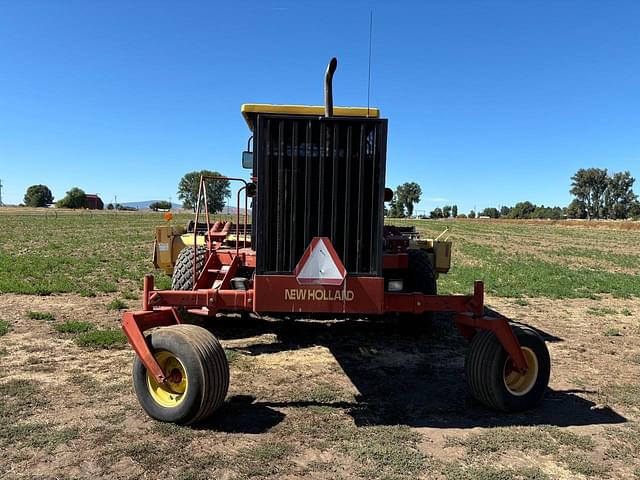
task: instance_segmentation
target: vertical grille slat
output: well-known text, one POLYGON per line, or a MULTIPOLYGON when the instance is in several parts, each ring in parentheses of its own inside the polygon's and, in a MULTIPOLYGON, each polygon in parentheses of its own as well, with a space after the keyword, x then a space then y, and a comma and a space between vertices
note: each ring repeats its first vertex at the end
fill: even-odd
POLYGON ((346 142, 345 175, 344 191, 345 195, 343 222, 344 224, 343 261, 345 264, 349 263, 350 240, 351 222, 348 221, 351 207, 351 199, 353 191, 351 187, 351 172, 353 155, 352 154, 352 125, 347 125, 346 142))
POLYGON ((291 157, 291 182, 291 205, 290 228, 288 265, 294 264, 295 260, 295 250, 297 230, 297 218, 299 210, 298 201, 298 174, 299 170, 298 163, 298 149, 292 146, 298 145, 298 122, 293 122, 292 127, 291 140, 292 138, 291 157))
POLYGON ((310 242, 311 238, 310 230, 311 226, 311 214, 312 202, 311 193, 312 187, 311 172, 312 168, 311 159, 312 150, 311 146, 312 142, 312 125, 311 121, 306 121, 306 134, 305 136, 306 142, 304 146, 305 155, 304 176, 305 181, 304 186, 305 207, 303 212, 304 216, 304 226, 303 230, 304 234, 304 243, 307 244, 310 242))
POLYGON ((365 125, 360 126, 358 160, 358 168, 357 205, 357 222, 356 245, 356 270, 361 272, 363 260, 362 256, 363 246, 363 232, 365 231, 364 218, 364 212, 365 204, 364 200, 365 178, 366 161, 365 154, 365 142, 366 138, 365 131, 365 125))
POLYGON ((325 211, 324 206, 325 196, 324 194, 327 188, 325 184, 326 164, 325 150, 326 148, 326 124, 321 123, 319 132, 320 136, 319 153, 318 176, 319 176, 318 183, 318 196, 317 225, 317 235, 323 235, 325 219, 325 211))
POLYGON ((284 134, 284 123, 280 122, 278 126, 278 134, 277 169, 277 190, 276 227, 276 267, 279 271, 284 268, 284 245, 283 247, 285 222, 284 223, 285 207, 285 203, 284 199, 285 193, 284 176, 285 178, 284 157, 284 147, 285 143, 284 134))
POLYGON ((383 201, 386 142, 386 120, 337 117, 294 117, 275 115, 258 115, 255 130, 257 188, 255 228, 258 274, 284 274, 292 272, 313 237, 326 236, 330 238, 349 274, 381 276, 382 272, 383 201))
POLYGON ((341 191, 339 183, 340 176, 338 174, 340 162, 338 151, 339 145, 339 136, 340 132, 338 124, 335 124, 333 131, 332 154, 332 188, 333 196, 332 209, 331 228, 330 237, 335 240, 336 245, 340 245, 343 242, 342 233, 345 229, 339 228, 341 216, 339 207, 342 203, 344 198, 344 192, 341 191))

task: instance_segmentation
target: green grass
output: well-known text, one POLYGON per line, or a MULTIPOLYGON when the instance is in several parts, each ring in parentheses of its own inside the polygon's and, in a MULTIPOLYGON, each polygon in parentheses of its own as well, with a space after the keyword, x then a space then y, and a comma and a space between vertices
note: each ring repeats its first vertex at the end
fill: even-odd
POLYGON ((129 308, 127 304, 121 300, 116 298, 112 300, 108 305, 107 303, 107 309, 110 310, 121 310, 129 308))
POLYGON ((590 459, 586 456, 581 454, 573 455, 569 455, 564 458, 567 467, 571 472, 589 477, 600 478, 607 476, 608 468, 600 462, 597 463, 590 459))
POLYGON ((463 446, 469 456, 493 454, 502 454, 511 449, 522 451, 536 451, 545 455, 557 453, 564 447, 586 451, 593 450, 595 444, 589 436, 576 434, 553 427, 530 428, 526 427, 497 427, 478 433, 469 434, 465 439, 449 439, 446 446, 463 446))
POLYGON ((243 478, 248 478, 263 477, 271 475, 275 475, 289 468, 290 464, 289 458, 294 451, 293 447, 290 443, 273 439, 266 439, 253 446, 247 447, 239 452, 239 455, 234 460, 234 466, 240 470, 243 478))
POLYGON ((612 260, 612 255, 599 255, 603 251, 627 250, 637 252, 637 232, 568 227, 560 225, 535 224, 473 221, 391 220, 390 223, 401 225, 415 225, 423 238, 437 236, 445 227, 449 227, 453 243, 451 272, 439 278, 439 290, 444 293, 469 293, 475 280, 484 280, 487 294, 509 297, 594 298, 603 293, 625 298, 640 295, 640 253, 627 254, 632 260, 612 260), (595 252, 586 260, 598 262, 597 267, 581 264, 583 250, 595 252), (581 250, 570 251, 574 244, 581 244, 581 250), (621 263, 634 272, 620 271, 621 263))
MULTIPOLYGON (((441 275, 439 282, 441 293, 469 293, 475 280, 484 280, 487 294, 511 297, 592 298, 602 294, 624 297, 638 296, 640 289, 640 254, 637 247, 637 232, 567 227, 559 225, 470 221, 390 220, 391 224, 416 225, 423 238, 437 236, 445 227, 450 227, 453 243, 453 268, 449 274, 441 275)), ((26 215, 19 210, 0 211, 4 228, 0 232, 0 292, 39 294, 74 292, 88 297, 107 292, 116 292, 127 301, 140 295, 144 273, 153 272, 151 249, 155 227, 165 223, 161 213, 91 213, 26 215)), ((163 288, 170 286, 170 277, 156 271, 156 286, 163 288)), ((192 216, 188 214, 176 214, 172 223, 183 226, 192 216)))
POLYGON ((126 455, 142 466, 146 471, 152 471, 160 464, 166 461, 166 455, 156 442, 145 440, 144 441, 120 447, 116 447, 115 453, 121 458, 126 455))
POLYGON ((225 355, 229 364, 229 365, 241 370, 250 370, 252 367, 252 361, 250 357, 236 350, 230 349, 225 349, 225 355))
MULTIPOLYGON (((12 378, 0 385, 0 390, 3 394, 0 397, 0 420, 6 420, 6 417, 18 417, 23 418, 30 415, 37 409, 46 405, 48 401, 39 383, 32 380, 20 378, 12 378)), ((0 423, 0 431, 3 427, 0 423)))
POLYGON ((87 332, 95 328, 95 325, 89 322, 79 321, 66 321, 62 323, 54 326, 55 330, 60 333, 82 333, 87 332))
POLYGON ((9 330, 10 326, 9 322, 4 320, 0 320, 0 336, 3 336, 7 334, 9 330))
POLYGON ((126 291, 122 293, 122 297, 127 300, 138 300, 140 297, 141 296, 137 293, 132 291, 126 291))
POLYGON ((340 401, 353 402, 353 395, 344 391, 336 386, 322 382, 321 382, 313 386, 313 387, 309 392, 304 395, 305 400, 325 404, 335 403, 340 401))
MULTIPOLYGON (((53 293, 76 293, 86 296, 94 296, 101 293, 141 291, 143 275, 153 271, 151 251, 155 227, 166 223, 161 213, 110 213, 80 212, 74 213, 42 212, 35 214, 23 209, 0 210, 0 217, 3 227, 0 231, 0 293, 16 293, 46 295, 53 293)), ((174 214, 173 225, 184 225, 192 216, 188 214, 174 214)), ((162 272, 156 272, 159 280, 168 278, 162 272)))
POLYGON ((80 429, 76 427, 65 427, 58 429, 48 426, 44 429, 39 431, 38 434, 32 437, 29 442, 30 446, 37 448, 45 448, 48 452, 52 452, 58 445, 65 444, 80 437, 80 429))
POLYGON ((127 339, 123 332, 118 329, 99 329, 80 334, 75 340, 79 346, 89 348, 100 349, 121 348, 126 345, 127 339))
POLYGON ((602 317, 617 314, 617 310, 607 307, 589 307, 587 310, 587 314, 594 316, 598 316, 602 317))
POLYGON ((362 470, 365 478, 414 478, 428 468, 429 460, 417 447, 420 436, 409 428, 405 426, 373 426, 359 428, 354 435, 348 435, 342 442, 343 451, 349 454, 362 464, 362 470))
POLYGON ((624 405, 630 407, 640 407, 640 384, 621 383, 609 386, 605 391, 605 394, 615 403, 624 405))
POLYGON ((442 472, 446 480, 548 480, 550 477, 538 467, 508 468, 500 468, 492 466, 476 466, 446 465, 442 472))
POLYGON ((34 320, 40 320, 51 321, 55 320, 55 318, 53 314, 47 312, 29 311, 27 313, 28 318, 34 320))
POLYGON ((608 327, 608 328, 604 330, 603 335, 606 336, 620 336, 622 335, 619 329, 614 327, 608 327))

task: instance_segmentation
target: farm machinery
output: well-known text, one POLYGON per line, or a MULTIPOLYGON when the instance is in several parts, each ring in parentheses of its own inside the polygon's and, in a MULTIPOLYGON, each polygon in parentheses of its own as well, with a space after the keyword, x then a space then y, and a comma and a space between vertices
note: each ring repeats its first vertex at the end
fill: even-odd
POLYGON ((450 312, 455 325, 470 344, 465 364, 465 376, 471 394, 485 405, 503 411, 521 411, 532 407, 540 401, 549 381, 550 359, 544 340, 532 329, 512 323, 502 315, 485 313, 483 282, 476 282, 471 295, 437 295, 436 276, 449 270, 452 242, 440 240, 421 240, 402 228, 384 225, 384 202, 391 199, 385 185, 387 122, 376 108, 333 107, 332 78, 338 62, 332 58, 325 75, 325 106, 244 104, 241 110, 251 132, 249 147, 243 154, 243 166, 253 171, 249 181, 237 178, 202 177, 192 231, 166 229, 156 233, 156 260, 172 273, 172 289, 156 290, 152 274, 144 277, 143 310, 124 313, 122 327, 134 351, 133 382, 140 405, 152 418, 187 425, 208 418, 224 401, 229 385, 229 368, 223 348, 210 330, 188 323, 186 313, 213 318, 219 313, 244 312, 258 315, 355 317, 397 315, 417 324, 427 321, 432 312, 450 312), (244 212, 237 208, 235 224, 213 223, 207 205, 207 183, 218 181, 238 182, 238 206, 244 198, 244 212), (253 201, 249 222, 248 199, 253 201))

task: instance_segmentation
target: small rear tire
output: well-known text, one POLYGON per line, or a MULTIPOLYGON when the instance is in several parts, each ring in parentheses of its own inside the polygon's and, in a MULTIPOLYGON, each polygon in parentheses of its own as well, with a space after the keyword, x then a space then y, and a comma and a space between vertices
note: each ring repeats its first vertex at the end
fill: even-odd
MULTIPOLYGON (((193 246, 187 246, 181 250, 176 261, 172 277, 172 281, 171 290, 192 290, 194 286, 193 270, 194 252, 193 246)), ((200 244, 196 249, 195 255, 196 259, 196 274, 200 273, 204 267, 206 258, 206 246, 200 244)))
POLYGON ((135 391, 140 404, 147 414, 156 420, 186 425, 203 420, 211 415, 223 402, 227 394, 229 383, 229 366, 223 349, 216 337, 204 328, 193 325, 182 324, 155 329, 146 338, 154 355, 167 378, 164 383, 160 383, 150 374, 137 356, 134 361, 132 376, 135 391))
POLYGON ((487 406, 501 411, 512 412, 527 410, 537 405, 541 400, 548 385, 550 374, 550 359, 548 350, 544 341, 533 329, 518 325, 511 326, 520 344, 528 364, 528 371, 523 374, 516 370, 511 359, 494 334, 489 331, 479 331, 472 340, 465 364, 467 384, 472 395, 479 401, 487 406))
MULTIPOLYGON (((437 295, 437 290, 436 275, 432 264, 425 250, 411 249, 407 251, 408 255, 408 268, 405 283, 404 291, 408 293, 418 292, 427 295, 437 295)), ((401 324, 404 331, 412 333, 429 332, 432 326, 433 320, 435 315, 434 312, 425 312, 422 314, 410 314, 412 313, 401 314, 400 319, 401 324)))

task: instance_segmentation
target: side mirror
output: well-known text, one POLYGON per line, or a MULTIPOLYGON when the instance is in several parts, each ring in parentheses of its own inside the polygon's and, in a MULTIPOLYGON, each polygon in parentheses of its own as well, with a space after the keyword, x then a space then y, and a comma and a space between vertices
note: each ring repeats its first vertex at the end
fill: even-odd
POLYGON ((253 169, 253 152, 248 151, 244 151, 242 154, 242 167, 246 169, 253 169))

